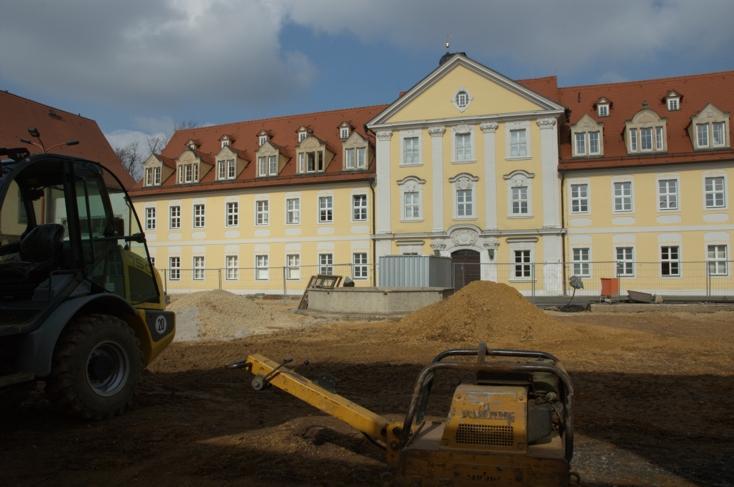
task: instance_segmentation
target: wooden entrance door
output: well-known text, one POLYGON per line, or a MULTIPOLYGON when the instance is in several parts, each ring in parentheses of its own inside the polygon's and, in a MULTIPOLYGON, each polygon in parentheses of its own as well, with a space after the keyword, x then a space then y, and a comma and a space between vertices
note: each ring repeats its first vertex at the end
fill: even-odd
POLYGON ((476 280, 481 280, 480 254, 476 251, 468 249, 454 251, 451 255, 452 261, 454 289, 458 290, 469 283, 476 280))

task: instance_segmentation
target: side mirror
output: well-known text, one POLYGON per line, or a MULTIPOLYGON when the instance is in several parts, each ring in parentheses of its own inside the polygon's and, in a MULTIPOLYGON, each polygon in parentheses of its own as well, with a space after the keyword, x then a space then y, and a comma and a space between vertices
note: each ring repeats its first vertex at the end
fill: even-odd
POLYGON ((128 242, 132 241, 135 242, 139 243, 143 243, 146 241, 144 233, 140 232, 139 232, 126 237, 125 236, 125 241, 128 242))

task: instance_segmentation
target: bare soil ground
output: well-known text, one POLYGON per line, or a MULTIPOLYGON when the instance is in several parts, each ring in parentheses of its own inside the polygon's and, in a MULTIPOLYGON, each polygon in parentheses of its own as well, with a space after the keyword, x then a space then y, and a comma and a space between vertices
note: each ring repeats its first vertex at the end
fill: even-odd
MULTIPOLYGON (((601 314, 597 313, 543 313, 512 300, 512 306, 496 306, 477 293, 443 307, 428 308, 399 322, 360 322, 320 324, 232 340, 174 343, 151 367, 142 381, 136 408, 124 416, 100 423, 82 423, 63 417, 42 400, 28 401, 4 414, 0 424, 0 484, 7 485, 380 485, 384 466, 381 452, 355 431, 278 390, 252 391, 244 371, 225 369, 225 365, 256 351, 272 358, 293 357, 301 373, 311 377, 327 375, 337 378, 337 392, 377 412, 397 418, 406 412, 413 383, 421 368, 439 351, 455 346, 474 346, 479 338, 493 345, 545 350, 558 355, 572 376, 576 390, 576 446, 573 469, 581 475, 583 485, 734 485, 734 312, 601 314)), ((441 415, 455 385, 447 381, 437 384, 431 412, 441 415)), ((258 317, 257 326, 268 326, 267 313, 258 317)))

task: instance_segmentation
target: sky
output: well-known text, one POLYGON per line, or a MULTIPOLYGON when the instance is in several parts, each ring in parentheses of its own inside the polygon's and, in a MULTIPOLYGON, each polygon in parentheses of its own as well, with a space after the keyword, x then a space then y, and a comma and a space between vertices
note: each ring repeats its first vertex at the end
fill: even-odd
POLYGON ((652 78, 734 69, 734 28, 734 0, 725 0, 255 0, 0 0, 0 89, 97 120, 114 148, 151 135, 169 136, 177 124, 192 123, 202 125, 391 102, 435 68, 448 39, 451 51, 459 51, 515 80, 556 74, 561 86, 652 78))

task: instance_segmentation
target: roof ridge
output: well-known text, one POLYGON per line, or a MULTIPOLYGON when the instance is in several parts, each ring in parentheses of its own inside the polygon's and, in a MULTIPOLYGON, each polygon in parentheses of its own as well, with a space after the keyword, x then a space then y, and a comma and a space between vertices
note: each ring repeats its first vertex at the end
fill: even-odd
POLYGON ((183 133, 190 131, 213 128, 219 128, 227 126, 240 125, 238 124, 272 121, 310 116, 314 116, 342 111, 349 111, 364 110, 387 106, 383 103, 379 104, 353 107, 342 108, 294 114, 280 115, 272 117, 267 117, 216 124, 199 127, 195 127, 180 129, 174 131, 183 133))
POLYGON ((651 83, 665 81, 679 80, 698 79, 726 75, 734 75, 734 70, 726 70, 722 71, 710 72, 685 75, 678 75, 666 77, 623 81, 599 83, 590 83, 577 85, 559 86, 559 90, 568 90, 582 88, 595 88, 612 86, 625 85, 644 83, 651 83))
POLYGON ((94 119, 84 116, 79 113, 74 113, 64 109, 49 105, 45 103, 39 102, 18 94, 12 92, 8 90, 0 90, 0 94, 6 94, 22 100, 28 102, 45 107, 52 110, 65 113, 75 117, 81 118, 97 123, 94 119))

